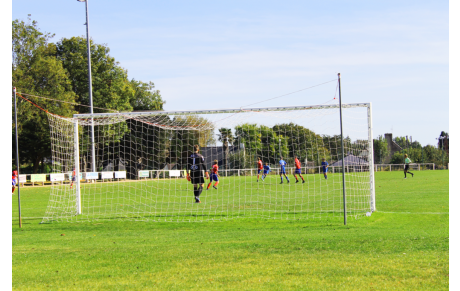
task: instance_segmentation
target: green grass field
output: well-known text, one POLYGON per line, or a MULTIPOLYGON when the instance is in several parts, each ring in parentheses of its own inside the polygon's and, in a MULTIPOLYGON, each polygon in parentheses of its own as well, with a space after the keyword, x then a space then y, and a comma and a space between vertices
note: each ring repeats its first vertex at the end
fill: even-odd
POLYGON ((376 198, 377 211, 371 217, 349 218, 347 227, 339 218, 304 219, 294 220, 242 218, 213 222, 140 222, 131 220, 40 224, 48 203, 50 187, 21 188, 22 215, 30 219, 23 219, 23 229, 18 229, 17 210, 17 196, 13 195, 13 290, 77 290, 200 290, 213 289, 236 290, 375 290, 391 289, 412 290, 449 290, 449 171, 423 171, 415 173, 415 178, 403 179, 403 172, 376 172, 376 198))
MULTIPOLYGON (((343 215, 342 175, 337 173, 328 175, 327 181, 322 175, 305 175, 305 183, 296 183, 292 175, 290 184, 284 178, 284 183, 280 185, 280 177, 276 175, 271 175, 264 180, 258 180, 253 176, 239 176, 221 177, 218 189, 204 190, 201 196, 202 203, 198 204, 194 203, 193 186, 185 179, 148 179, 136 181, 101 183, 82 183, 81 191, 82 195, 82 214, 75 217, 76 205, 75 194, 70 188, 68 184, 54 186, 52 192, 52 206, 46 216, 51 218, 44 221, 52 221, 113 220, 121 217, 135 220, 174 221, 188 222, 225 220, 235 218, 272 218, 295 219, 336 217, 340 219, 343 215)), ((367 173, 349 173, 347 181, 347 208, 349 215, 362 215, 370 210, 369 192, 369 183, 364 179, 369 179, 367 173)), ((41 212, 37 216, 44 216, 41 212)))

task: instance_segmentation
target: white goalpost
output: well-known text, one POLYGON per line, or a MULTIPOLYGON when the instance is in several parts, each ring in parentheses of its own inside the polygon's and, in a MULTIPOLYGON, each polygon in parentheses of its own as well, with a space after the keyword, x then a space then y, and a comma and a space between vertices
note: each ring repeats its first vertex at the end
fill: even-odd
POLYGON ((283 107, 190 111, 171 111, 77 114, 68 119, 48 113, 51 135, 53 172, 66 174, 67 180, 53 183, 46 213, 42 222, 63 221, 88 221, 125 219, 147 221, 207 221, 240 218, 295 219, 340 219, 344 216, 343 184, 346 189, 346 216, 358 216, 375 211, 374 171, 371 103, 342 104, 344 137, 343 144, 343 157, 340 135, 339 104, 283 107), (214 189, 215 181, 207 188, 210 181, 206 179, 200 198, 202 203, 195 203, 193 185, 186 179, 187 159, 192 153, 194 145, 199 145, 208 170, 216 161, 219 168, 219 184, 214 189), (258 158, 272 169, 266 176, 258 172, 258 158), (94 124, 95 173, 93 170, 91 124, 94 124), (281 157, 287 163, 285 176, 279 174, 281 157), (295 174, 295 155, 300 162, 300 174, 295 174), (322 160, 328 163, 327 175, 323 172, 322 160), (76 180, 70 188, 70 182, 74 175, 76 180))

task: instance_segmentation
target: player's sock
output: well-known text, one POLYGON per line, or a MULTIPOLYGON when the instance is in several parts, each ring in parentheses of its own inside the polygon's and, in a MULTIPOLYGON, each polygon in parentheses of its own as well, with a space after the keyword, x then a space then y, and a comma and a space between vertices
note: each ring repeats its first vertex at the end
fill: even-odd
POLYGON ((12 193, 14 193, 15 187, 12 187, 12 193))
POLYGON ((404 172, 405 177, 406 179, 406 172, 404 172))
POLYGON ((207 187, 207 189, 209 189, 212 183, 213 182, 210 182, 207 187))
POLYGON ((201 195, 203 188, 200 184, 200 186, 198 190, 198 197, 201 195))

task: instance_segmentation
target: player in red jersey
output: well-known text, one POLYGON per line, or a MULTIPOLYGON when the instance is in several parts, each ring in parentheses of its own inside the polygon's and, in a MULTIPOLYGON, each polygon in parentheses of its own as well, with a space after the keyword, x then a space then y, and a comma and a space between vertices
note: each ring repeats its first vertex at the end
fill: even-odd
POLYGON ((18 182, 18 174, 17 170, 13 170, 15 171, 12 171, 12 194, 14 194, 15 189, 16 185, 18 182))
POLYGON ((258 156, 258 171, 257 178, 257 182, 259 182, 259 178, 260 172, 264 169, 263 167, 263 163, 260 156, 259 158, 258 156))
POLYGON ((296 170, 295 168, 294 176, 296 180, 296 183, 300 182, 299 181, 296 175, 297 173, 300 176, 303 182, 301 183, 305 183, 305 181, 302 175, 301 174, 301 165, 300 161, 299 161, 297 156, 295 156, 295 164, 296 170))
POLYGON ((211 169, 210 181, 207 187, 207 189, 208 191, 212 183, 212 181, 216 181, 213 187, 214 188, 217 190, 217 186, 219 183, 218 176, 219 178, 218 171, 219 167, 218 166, 218 161, 216 160, 214 160, 214 164, 211 169))
POLYGON ((76 176, 75 167, 72 172, 71 183, 70 188, 71 190, 73 186, 73 182, 74 183, 76 179, 76 176))

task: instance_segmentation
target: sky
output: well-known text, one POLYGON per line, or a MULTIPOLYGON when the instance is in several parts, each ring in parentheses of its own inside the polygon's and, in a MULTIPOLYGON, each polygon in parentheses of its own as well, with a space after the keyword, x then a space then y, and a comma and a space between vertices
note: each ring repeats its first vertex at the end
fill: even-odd
MULTIPOLYGON (((97 43, 110 47, 110 53, 128 72, 128 77, 146 82, 153 81, 165 101, 164 110, 200 110, 228 108, 238 108, 337 79, 337 73, 341 73, 342 103, 373 103, 373 138, 390 132, 395 136, 411 136, 423 145, 436 144, 441 131, 449 131, 449 1, 192 1, 106 1, 88 0, 90 37, 97 43)), ((45 1, 15 0, 12 4, 12 19, 26 20, 28 14, 37 21, 41 31, 55 33, 54 42, 74 36, 86 36, 85 4, 76 1, 50 0, 45 1)), ((254 105, 260 107, 326 104, 337 97, 337 81, 254 105)))

